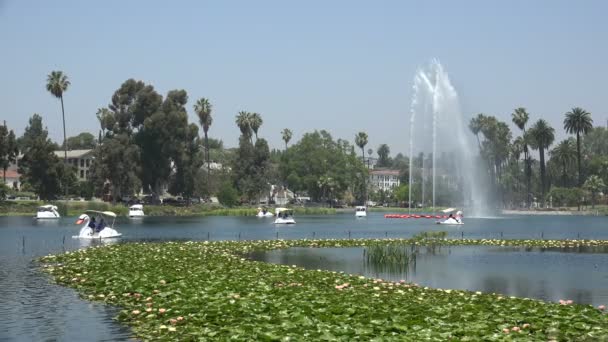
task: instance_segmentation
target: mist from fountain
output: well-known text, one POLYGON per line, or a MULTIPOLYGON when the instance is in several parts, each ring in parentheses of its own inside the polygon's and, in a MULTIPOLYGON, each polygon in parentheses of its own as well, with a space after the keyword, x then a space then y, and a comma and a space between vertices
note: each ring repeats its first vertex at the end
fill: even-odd
POLYGON ((473 139, 473 135, 468 131, 468 121, 462 115, 458 95, 443 67, 438 60, 433 59, 427 67, 418 70, 414 78, 412 100, 410 110, 410 141, 409 204, 413 201, 412 195, 413 185, 415 181, 413 160, 416 153, 432 154, 431 166, 423 156, 421 175, 422 184, 420 198, 424 204, 427 189, 425 176, 430 167, 432 190, 431 196, 433 209, 436 204, 438 177, 445 182, 460 190, 459 203, 452 203, 448 205, 466 208, 468 216, 487 216, 489 211, 487 194, 483 189, 487 189, 486 179, 477 159, 478 151, 473 139), (444 167, 439 175, 438 158, 439 154, 449 160, 441 160, 444 167), (453 167, 446 166, 453 162, 453 167))

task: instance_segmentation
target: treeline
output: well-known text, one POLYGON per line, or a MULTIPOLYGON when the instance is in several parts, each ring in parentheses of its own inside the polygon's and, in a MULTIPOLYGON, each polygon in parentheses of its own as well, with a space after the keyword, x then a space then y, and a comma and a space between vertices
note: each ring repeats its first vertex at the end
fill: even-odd
POLYGON ((477 139, 481 159, 488 176, 492 182, 491 192, 499 195, 497 206, 507 207, 556 206, 579 206, 583 203, 595 204, 599 194, 606 190, 608 182, 608 130, 604 127, 595 127, 590 113, 581 108, 577 107, 564 114, 563 129, 572 136, 558 142, 555 141, 555 129, 544 120, 540 119, 529 125, 530 115, 525 108, 516 108, 512 114, 512 121, 521 133, 515 137, 507 124, 490 115, 479 114, 470 121, 469 127, 477 139), (533 150, 539 155, 537 160, 533 155, 533 150))

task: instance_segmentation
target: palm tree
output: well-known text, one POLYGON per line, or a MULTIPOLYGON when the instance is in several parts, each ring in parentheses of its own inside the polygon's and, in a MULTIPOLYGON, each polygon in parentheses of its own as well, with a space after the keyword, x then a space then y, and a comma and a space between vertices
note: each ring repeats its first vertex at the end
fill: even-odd
POLYGON ((583 186, 586 189, 591 192, 592 202, 592 208, 595 208, 595 205, 597 194, 603 190, 606 186, 601 178, 596 175, 591 175, 585 182, 583 186))
POLYGON ((529 136, 527 140, 531 147, 539 150, 540 162, 541 184, 541 197, 543 202, 546 189, 546 176, 544 152, 554 141, 554 134, 555 130, 543 119, 539 119, 534 125, 527 133, 529 136))
MULTIPOLYGON (((525 173, 526 179, 527 197, 526 195, 528 209, 531 204, 531 167, 529 153, 528 149, 528 145, 524 137, 523 141, 524 163, 525 173)), ((512 122, 523 132, 523 136, 526 137, 526 129, 525 127, 529 119, 529 115, 524 107, 516 108, 512 114, 512 122)))
POLYGON ((61 101, 63 123, 64 143, 64 156, 66 162, 67 160, 67 143, 65 125, 65 118, 63 98, 63 93, 69 88, 70 82, 67 76, 61 71, 52 71, 47 77, 47 81, 46 88, 50 93, 61 101))
POLYGON ((362 150, 363 162, 365 158, 365 153, 364 148, 365 146, 368 142, 368 135, 364 132, 359 132, 355 137, 355 144, 362 150))
POLYGON ((469 123, 469 128, 476 137, 477 138, 478 146, 481 152, 481 145, 479 137, 479 134, 482 128, 485 118, 484 114, 480 113, 476 117, 471 119, 469 123))
POLYGON ((287 145, 290 140, 291 140, 292 136, 292 131, 287 128, 286 128, 281 132, 282 136, 282 140, 284 140, 285 144, 285 150, 287 150, 287 145))
MULTIPOLYGON (((65 123, 65 117, 63 95, 67 90, 70 85, 68 78, 62 71, 53 71, 47 76, 47 80, 46 89, 54 96, 60 99, 62 112, 63 129, 64 143, 63 141, 64 149, 64 166, 67 165, 67 150, 68 148, 67 143, 65 123)), ((64 184, 65 189, 66 201, 67 199, 68 189, 67 184, 64 184)))
POLYGON ((564 124, 564 128, 568 134, 576 134, 577 155, 578 177, 578 186, 582 185, 581 159, 580 142, 580 134, 586 135, 593 127, 593 121, 590 113, 579 107, 575 107, 569 112, 565 114, 564 124))
POLYGON ((258 138, 258 135, 257 135, 259 127, 262 125, 263 121, 260 114, 256 113, 251 113, 250 116, 249 121, 250 119, 250 124, 251 128, 255 134, 256 142, 258 138))
POLYGON ((562 141, 550 152, 552 158, 555 158, 562 167, 562 185, 566 187, 568 177, 567 170, 568 166, 571 162, 575 160, 576 156, 576 152, 574 139, 570 138, 562 141))
POLYGON ((212 110, 212 106, 210 102, 205 98, 200 98, 194 106, 194 109, 199 118, 200 125, 202 126, 204 132, 205 144, 205 153, 207 165, 207 182, 209 181, 210 167, 210 156, 209 152, 208 131, 213 121, 211 114, 212 110))
POLYGON ((236 123, 240 130, 242 135, 246 137, 251 137, 251 136, 250 113, 249 113, 245 111, 240 111, 236 117, 236 123))

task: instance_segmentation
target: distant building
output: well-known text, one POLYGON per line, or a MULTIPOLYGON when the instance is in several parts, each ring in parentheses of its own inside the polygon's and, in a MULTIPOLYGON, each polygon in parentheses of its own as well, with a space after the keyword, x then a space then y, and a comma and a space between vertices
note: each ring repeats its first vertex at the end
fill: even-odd
POLYGON ((386 169, 384 170, 370 170, 369 175, 369 181, 372 186, 376 190, 393 191, 394 188, 399 187, 400 183, 399 174, 400 176, 400 170, 390 170, 386 169))
MULTIPOLYGON (((76 169, 76 176, 79 181, 84 181, 89 179, 90 172, 89 171, 91 165, 93 161, 93 150, 89 149, 84 150, 75 150, 67 151, 67 165, 73 165, 76 169)), ((61 160, 65 159, 64 158, 64 151, 55 151, 56 156, 61 160)))

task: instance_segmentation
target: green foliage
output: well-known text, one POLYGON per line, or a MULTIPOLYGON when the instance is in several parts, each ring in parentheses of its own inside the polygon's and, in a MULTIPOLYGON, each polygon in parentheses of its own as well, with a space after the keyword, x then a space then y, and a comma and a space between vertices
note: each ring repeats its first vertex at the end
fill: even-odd
POLYGON ((354 153, 352 145, 343 140, 334 141, 327 131, 322 130, 311 133, 306 133, 299 142, 291 146, 286 152, 283 160, 279 168, 280 173, 292 190, 299 191, 306 191, 314 201, 323 201, 333 199, 341 199, 347 190, 360 199, 364 198, 367 170, 354 153))
MULTIPOLYGON (((433 289, 402 282, 397 283, 341 273, 250 261, 243 257, 252 251, 296 247, 361 247, 376 243, 423 246, 424 241, 394 239, 386 240, 304 240, 142 243, 119 244, 81 250, 41 258, 42 270, 50 274, 58 284, 73 288, 86 298, 119 308, 118 320, 131 327, 138 340, 286 340, 319 341, 323 340, 442 341, 485 341, 502 340, 543 341, 602 341, 608 339, 608 316, 589 305, 567 305, 470 291, 433 289)), ((501 240, 438 240, 445 245, 490 245, 555 246, 608 245, 607 241, 501 240)))
MULTIPOLYGON (((88 149, 94 149, 97 144, 95 137, 92 133, 84 132, 76 136, 68 137, 67 142, 68 148, 69 150, 88 149)), ((62 144, 62 150, 64 147, 62 144)))
POLYGON ((218 195, 218 201, 225 206, 232 207, 238 204, 238 194, 236 190, 229 182, 225 182, 220 188, 218 195))
MULTIPOLYGON (((9 130, 5 123, 4 125, 0 126, 0 167, 3 171, 4 178, 5 178, 8 167, 12 164, 16 162, 19 152, 16 138, 13 130, 9 130)), ((5 182, 3 178, 3 185, 5 182)))
POLYGON ((597 198, 598 193, 604 191, 606 188, 606 186, 601 178, 596 175, 591 175, 585 182, 583 186, 583 187, 591 193, 592 201, 592 207, 595 208, 595 205, 597 198))
POLYGON ((378 167, 388 167, 390 166, 392 162, 390 156, 390 149, 388 145, 386 144, 381 144, 378 148, 377 152, 378 156, 378 161, 376 165, 378 167))
POLYGON ((553 187, 548 195, 550 198, 554 207, 570 207, 579 205, 584 194, 580 188, 567 188, 553 187))
POLYGON ((6 184, 4 183, 0 183, 0 202, 2 202, 6 200, 6 196, 9 194, 10 190, 6 184))
POLYGON ((401 203, 409 201, 409 186, 405 184, 401 184, 398 188, 394 190, 394 195, 397 200, 401 203))
POLYGON ((285 143, 285 148, 287 151, 287 146, 292 137, 293 134, 292 131, 287 128, 286 128, 281 132, 282 138, 282 139, 285 143))
POLYGON ((67 168, 57 157, 54 152, 54 147, 49 139, 47 130, 42 128, 42 119, 38 114, 34 114, 29 121, 29 125, 25 130, 22 149, 23 156, 19 163, 19 172, 21 175, 21 182, 26 184, 43 200, 54 199, 60 192, 60 180, 64 178, 67 168))

